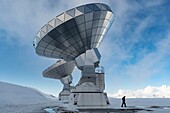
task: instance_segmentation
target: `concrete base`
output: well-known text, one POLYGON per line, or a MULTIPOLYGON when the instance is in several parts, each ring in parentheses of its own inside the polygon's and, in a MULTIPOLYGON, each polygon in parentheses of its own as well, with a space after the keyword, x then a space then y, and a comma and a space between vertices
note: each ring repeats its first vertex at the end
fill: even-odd
POLYGON ((99 87, 94 84, 89 82, 85 82, 87 83, 84 83, 80 85, 75 87, 75 89, 72 89, 71 92, 70 96, 69 103, 76 106, 76 107, 80 107, 85 109, 90 106, 91 107, 102 107, 107 106, 109 105, 109 101, 107 96, 106 93, 105 94, 102 90, 101 91, 99 87))
POLYGON ((107 102, 106 95, 105 97, 104 93, 78 93, 79 96, 78 97, 77 106, 81 106, 79 107, 86 106, 84 107, 89 106, 107 106, 108 105, 107 102))

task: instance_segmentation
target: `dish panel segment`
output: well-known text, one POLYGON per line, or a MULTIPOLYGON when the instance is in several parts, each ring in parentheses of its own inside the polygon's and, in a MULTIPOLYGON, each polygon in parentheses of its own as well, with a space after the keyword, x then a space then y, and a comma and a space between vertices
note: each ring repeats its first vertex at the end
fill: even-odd
POLYGON ((35 37, 33 44, 35 48, 38 55, 47 57, 51 58, 55 58, 64 59, 64 60, 69 61, 73 60, 78 56, 83 53, 87 50, 98 47, 106 33, 113 21, 114 15, 111 9, 106 4, 98 3, 92 3, 94 4, 89 4, 80 6, 69 10, 61 14, 55 18, 54 18, 50 21, 44 26, 42 28, 37 34, 35 37))
POLYGON ((49 78, 57 79, 61 79, 69 75, 71 75, 71 74, 73 71, 75 67, 75 62, 73 61, 67 62, 63 60, 59 60, 59 61, 49 67, 43 71, 43 76, 49 78))

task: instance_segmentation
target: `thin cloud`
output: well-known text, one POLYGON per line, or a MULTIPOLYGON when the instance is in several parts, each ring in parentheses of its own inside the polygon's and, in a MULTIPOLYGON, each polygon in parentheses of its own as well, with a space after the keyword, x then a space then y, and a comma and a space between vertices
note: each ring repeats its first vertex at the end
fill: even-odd
MULTIPOLYGON (((148 32, 152 32, 151 28, 155 28, 155 26, 163 26, 167 27, 166 25, 162 25, 162 22, 158 22, 156 17, 154 16, 156 12, 152 13, 147 10, 148 9, 153 7, 154 6, 159 6, 164 3, 161 2, 150 5, 145 4, 144 3, 142 7, 138 7, 136 6, 140 6, 140 2, 136 2, 131 4, 131 2, 124 2, 123 6, 122 11, 117 10, 114 12, 118 12, 118 15, 115 16, 116 19, 111 28, 108 35, 107 36, 111 39, 107 39, 102 43, 100 48, 101 52, 105 57, 103 58, 104 62, 109 62, 108 65, 110 65, 107 70, 109 75, 117 76, 121 76, 126 78, 129 77, 135 80, 139 77, 142 78, 141 80, 159 73, 163 71, 163 70, 167 65, 166 61, 162 60, 169 55, 169 46, 163 47, 161 46, 164 45, 168 45, 169 39, 169 35, 164 35, 166 34, 168 30, 166 30, 162 32, 156 32, 156 30, 154 35, 149 34, 148 32), (144 9, 146 14, 145 13, 143 17, 141 17, 135 16, 142 11, 143 11, 144 14, 144 9), (114 71, 118 72, 114 74, 114 71), (135 7, 130 7, 133 5, 135 7), (121 71, 116 71, 119 70, 121 71)), ((119 9, 120 9, 122 5, 120 2, 118 10, 119 9)), ((159 10, 159 14, 165 10, 159 10)), ((165 21, 164 19, 160 21, 165 21)))
POLYGON ((143 89, 131 90, 124 90, 122 89, 118 90, 119 91, 113 94, 108 96, 115 98, 120 98, 124 96, 125 94, 127 98, 170 98, 170 86, 163 85, 159 87, 153 86, 148 86, 143 89))

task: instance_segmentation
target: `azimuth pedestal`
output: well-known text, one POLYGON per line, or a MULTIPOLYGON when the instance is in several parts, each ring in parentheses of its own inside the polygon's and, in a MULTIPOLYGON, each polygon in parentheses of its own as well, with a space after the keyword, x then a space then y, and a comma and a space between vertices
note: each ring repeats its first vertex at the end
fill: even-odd
POLYGON ((103 92, 105 87, 104 84, 104 71, 96 72, 95 73, 95 69, 99 67, 100 57, 101 57, 99 52, 96 47, 95 49, 87 50, 87 51, 76 58, 76 62, 77 66, 82 72, 82 76, 79 82, 75 87, 75 88, 71 90, 70 101, 71 102, 78 107, 91 107, 98 106, 96 107, 103 106, 107 106, 109 103, 106 93, 103 92))

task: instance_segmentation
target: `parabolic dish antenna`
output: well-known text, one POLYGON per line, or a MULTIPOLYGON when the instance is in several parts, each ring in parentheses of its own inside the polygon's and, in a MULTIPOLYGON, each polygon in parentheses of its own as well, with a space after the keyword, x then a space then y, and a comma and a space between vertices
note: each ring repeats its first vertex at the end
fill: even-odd
POLYGON ((70 94, 71 85, 70 87, 71 82, 72 84, 72 79, 73 79, 71 75, 71 74, 73 71, 75 67, 75 63, 74 62, 76 61, 71 61, 67 62, 63 60, 60 60, 58 61, 54 64, 49 67, 45 70, 43 72, 43 76, 49 78, 58 79, 62 82, 63 86, 63 88, 61 92, 59 94, 59 99, 62 100, 67 100, 67 102, 70 94))
POLYGON ((71 61, 67 62, 63 60, 60 60, 58 61, 54 64, 49 67, 45 70, 43 72, 43 76, 49 78, 57 79, 61 79, 67 76, 71 75, 71 74, 73 71, 75 67, 75 65, 74 61, 71 61))
POLYGON ((110 8, 105 4, 101 3, 91 3, 93 4, 88 4, 84 5, 74 8, 62 13, 54 18, 42 27, 38 33, 37 34, 34 40, 33 45, 35 48, 38 55, 47 57, 52 58, 57 58, 67 60, 65 61, 70 61, 75 59, 75 58, 81 54, 86 52, 86 50, 89 50, 93 48, 97 48, 105 35, 110 26, 113 21, 113 15, 114 15, 110 8))

